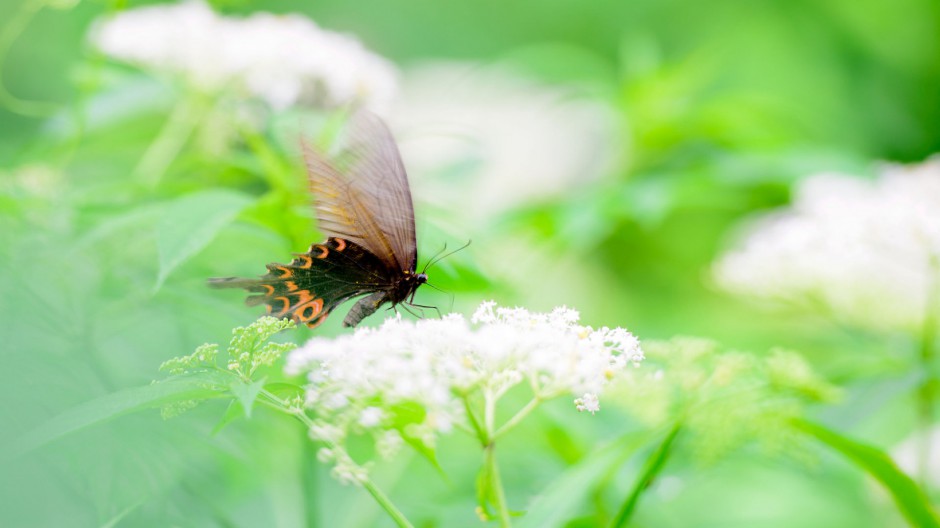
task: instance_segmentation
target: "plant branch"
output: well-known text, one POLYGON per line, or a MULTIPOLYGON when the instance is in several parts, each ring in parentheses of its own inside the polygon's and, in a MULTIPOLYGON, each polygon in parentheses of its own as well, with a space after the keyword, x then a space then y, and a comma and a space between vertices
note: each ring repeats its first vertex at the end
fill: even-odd
POLYGON ((155 187, 164 175, 166 170, 188 141, 190 137, 205 115, 207 104, 196 96, 190 96, 175 107, 154 140, 150 144, 135 168, 132 172, 132 178, 149 188, 155 187))
POLYGON ((513 428, 533 411, 543 401, 537 396, 536 396, 511 418, 494 432, 491 439, 495 440, 513 428))
POLYGON ((924 377, 922 384, 918 390, 918 416, 919 424, 917 453, 918 463, 918 480, 921 487, 929 494, 929 469, 932 456, 932 430, 935 412, 934 403, 934 392, 936 381, 935 368, 934 363, 936 359, 935 343, 937 338, 937 324, 940 313, 940 258, 932 256, 930 262, 931 283, 929 287, 923 324, 920 338, 919 365, 924 377))
POLYGON ((495 443, 490 443, 485 447, 484 452, 485 464, 491 493, 488 495, 496 508, 499 522, 501 528, 506 528, 511 526, 510 512, 509 511, 504 489, 499 472, 495 454, 495 443))
MULTIPOLYGON (((392 519, 399 528, 413 528, 413 526, 399 509, 394 505, 386 494, 369 478, 365 477, 358 482, 366 489, 379 505, 392 519)), ((308 428, 314 425, 313 421, 303 410, 290 406, 288 402, 278 397, 269 391, 262 389, 259 394, 264 397, 259 401, 270 407, 294 416, 308 428)), ((330 442, 319 440, 332 450, 337 447, 330 442)))

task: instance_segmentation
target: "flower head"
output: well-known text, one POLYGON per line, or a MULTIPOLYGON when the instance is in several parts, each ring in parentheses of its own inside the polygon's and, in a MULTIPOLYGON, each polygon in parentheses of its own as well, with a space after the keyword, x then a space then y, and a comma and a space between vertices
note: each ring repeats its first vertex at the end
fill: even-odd
POLYGON ((806 179, 800 184, 793 205, 759 223, 741 245, 724 256, 714 268, 718 282, 730 291, 765 299, 818 306, 843 320, 867 327, 911 330, 923 324, 931 294, 940 279, 940 171, 940 156, 914 166, 885 165, 875 181, 839 174, 820 174, 806 179))
POLYGON ((201 0, 190 0, 177 4, 149 6, 125 11, 100 22, 92 35, 93 44, 107 55, 156 72, 179 76, 200 89, 214 91, 234 88, 280 109, 305 101, 334 105, 356 100, 373 107, 385 105, 397 89, 397 70, 386 60, 368 51, 354 37, 323 30, 301 14, 279 15, 259 13, 243 18, 220 16, 201 0))
MULTIPOLYGON (((525 383, 538 400, 569 394, 580 396, 576 407, 593 413, 599 410, 598 396, 611 379, 627 367, 644 359, 638 340, 623 328, 592 328, 579 325, 577 311, 562 307, 547 313, 534 313, 521 308, 501 308, 489 302, 483 303, 469 321, 461 315, 412 322, 396 317, 386 320, 380 328, 360 328, 353 334, 334 338, 314 338, 288 356, 287 372, 307 375, 307 406, 315 409, 323 428, 330 424, 329 440, 337 445, 350 433, 365 432, 374 436, 380 451, 392 451, 402 441, 431 450, 438 435, 456 428, 473 429, 467 414, 470 394, 478 394, 493 404, 512 387, 525 383), (399 433, 388 437, 390 429, 399 433)), ((324 437, 320 429, 313 434, 324 437)))

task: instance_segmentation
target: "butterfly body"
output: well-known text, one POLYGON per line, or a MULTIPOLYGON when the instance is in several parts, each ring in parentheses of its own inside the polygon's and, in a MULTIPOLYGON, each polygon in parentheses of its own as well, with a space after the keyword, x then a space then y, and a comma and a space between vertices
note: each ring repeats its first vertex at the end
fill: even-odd
POLYGON ((257 279, 230 278, 210 279, 210 286, 225 288, 233 287, 246 289, 255 294, 245 299, 248 305, 264 304, 269 314, 315 327, 322 323, 334 308, 348 300, 365 295, 352 308, 344 320, 344 326, 354 326, 386 304, 410 303, 418 287, 428 281, 425 273, 416 273, 417 257, 412 203, 406 175, 396 147, 387 128, 374 115, 359 113, 351 120, 348 146, 341 154, 350 161, 343 168, 324 154, 305 145, 308 177, 314 196, 319 228, 329 236, 325 242, 312 245, 306 253, 296 254, 290 264, 267 264, 268 273, 257 279))

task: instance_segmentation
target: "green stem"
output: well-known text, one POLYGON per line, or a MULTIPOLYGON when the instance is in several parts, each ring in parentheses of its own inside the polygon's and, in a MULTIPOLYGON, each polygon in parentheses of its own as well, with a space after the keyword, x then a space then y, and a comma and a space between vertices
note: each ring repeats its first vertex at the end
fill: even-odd
POLYGON ((155 139, 149 146, 132 172, 132 178, 149 188, 156 187, 170 165, 188 141, 190 137, 205 116, 208 105, 197 96, 190 96, 175 107, 155 139))
MULTIPOLYGON (((400 528, 413 528, 413 526, 399 509, 394 505, 386 494, 370 479, 367 477, 361 481, 361 485, 366 489, 379 505, 400 528)), ((294 416, 308 428, 314 425, 313 421, 306 413, 291 406, 285 401, 269 391, 262 389, 259 394, 264 397, 260 401, 269 407, 294 416)), ((329 449, 334 449, 337 447, 329 442, 323 442, 329 449)))
POLYGON ((24 3, 0 33, 0 103, 13 112, 32 117, 45 117, 54 113, 58 109, 58 105, 46 102, 26 100, 13 95, 3 81, 3 68, 11 47, 29 24, 35 15, 46 6, 48 0, 32 0, 24 3))
POLYGON ((511 526, 510 514, 501 479, 495 454, 495 444, 491 442, 484 448, 485 470, 489 478, 489 485, 492 492, 488 495, 496 508, 498 518, 501 528, 506 528, 511 526))
POLYGON ((400 528, 413 528, 413 526, 397 507, 391 501, 375 484, 371 479, 365 478, 361 483, 364 488, 368 491, 377 502, 400 528))
POLYGON ((681 423, 677 422, 652 454, 647 461, 641 474, 613 522, 610 524, 611 528, 626 526, 638 503, 641 495, 650 485, 665 465, 670 454, 673 444, 681 429, 681 423))
POLYGON ((536 396, 527 403, 524 407, 505 423, 495 431, 492 437, 494 440, 503 435, 514 427, 532 412, 542 401, 538 396, 536 396))
POLYGON ((477 436, 481 443, 485 446, 490 441, 487 434, 482 427, 470 403, 468 395, 464 394, 461 397, 467 417, 477 436))
POLYGON ((940 310, 940 259, 932 257, 930 263, 930 268, 932 283, 929 288, 920 342, 919 365, 924 377, 922 384, 918 390, 918 418, 919 422, 918 441, 918 480, 921 487, 929 494, 929 469, 932 456, 932 428, 935 414, 934 403, 934 391, 936 380, 934 365, 936 355, 935 344, 937 336, 937 323, 940 310))

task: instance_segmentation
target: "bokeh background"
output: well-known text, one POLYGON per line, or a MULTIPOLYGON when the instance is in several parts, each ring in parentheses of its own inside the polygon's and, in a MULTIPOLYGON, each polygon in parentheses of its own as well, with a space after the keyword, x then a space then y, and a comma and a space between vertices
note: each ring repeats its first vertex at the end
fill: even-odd
MULTIPOLYGON (((801 351, 826 378, 846 388, 842 403, 819 410, 821 418, 853 436, 890 450, 914 430, 915 340, 903 334, 850 327, 806 310, 764 308, 722 292, 711 276, 712 264, 753 216, 787 204, 799 179, 832 170, 873 178, 878 161, 921 162, 940 148, 940 6, 931 0, 715 1, 478 1, 474 2, 233 0, 211 2, 221 14, 302 13, 326 30, 347 33, 388 63, 394 75, 380 109, 399 139, 415 197, 421 261, 442 247, 474 243, 431 269, 432 282, 450 295, 423 288, 418 301, 467 314, 484 298, 539 311, 563 304, 579 309, 585 324, 623 326, 644 339, 696 334, 757 355, 778 346, 801 351)), ((283 261, 318 238, 291 129, 318 130, 323 113, 234 107, 232 94, 199 92, 178 79, 116 60, 91 42, 97 23, 141 1, 7 0, 0 4, 0 424, 0 445, 84 402, 156 379, 159 364, 206 341, 225 342, 231 329, 258 316, 236 293, 209 290, 206 277, 260 274, 266 262, 283 261), (189 125, 168 129, 172 116, 189 125)), ((333 482, 298 424, 263 412, 214 432, 224 407, 208 404, 168 422, 155 411, 129 414, 66 436, 10 461, 0 473, 0 526, 389 526, 365 492, 333 482)), ((834 456, 772 457, 744 448, 706 465, 691 455, 677 458, 637 512, 636 526, 882 526, 898 522, 888 500, 856 469, 834 456)), ((594 445, 630 427, 627 416, 577 416, 564 401, 509 438, 503 455, 511 505, 519 510, 594 445)), ((478 450, 459 436, 441 446, 446 479, 417 456, 378 467, 380 481, 420 526, 472 526, 478 450)), ((606 513, 598 497, 571 526, 597 526, 606 513)), ((343 333, 336 315, 317 334, 343 333)), ((300 343, 312 333, 305 328, 285 337, 300 343)))

